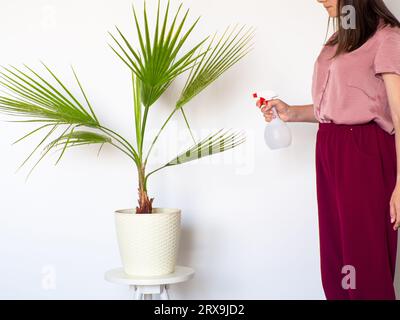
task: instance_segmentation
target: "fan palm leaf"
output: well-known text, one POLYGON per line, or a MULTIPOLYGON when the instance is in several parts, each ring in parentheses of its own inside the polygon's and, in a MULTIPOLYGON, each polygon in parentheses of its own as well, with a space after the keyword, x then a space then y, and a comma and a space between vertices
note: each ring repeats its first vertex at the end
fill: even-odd
POLYGON ((26 117, 37 121, 62 123, 65 124, 78 124, 92 127, 96 127, 100 125, 95 116, 87 111, 83 105, 66 87, 46 65, 45 67, 51 75, 61 87, 64 92, 54 86, 29 67, 25 66, 27 70, 24 71, 15 67, 3 67, 0 73, 0 83, 6 90, 6 96, 0 96, 0 110, 8 114, 26 117))
POLYGON ((52 149, 50 148, 55 147, 62 146, 64 152, 67 148, 85 145, 101 144, 112 143, 112 139, 108 136, 88 131, 77 131, 71 130, 70 133, 64 134, 50 142, 45 148, 45 150, 52 149))
POLYGON ((177 103, 177 108, 181 108, 220 77, 220 76, 248 54, 251 49, 251 41, 254 35, 254 28, 245 29, 245 27, 240 28, 238 32, 236 27, 232 29, 228 27, 218 41, 214 37, 210 42, 206 54, 199 58, 200 61, 192 67, 185 86, 177 103))
POLYGON ((79 101, 49 67, 43 65, 53 80, 53 84, 27 65, 23 70, 12 66, 1 68, 0 73, 0 85, 4 90, 0 98, 0 111, 5 114, 23 117, 25 119, 15 122, 24 122, 41 123, 43 124, 29 132, 15 142, 20 142, 46 129, 50 129, 44 137, 22 164, 22 166, 56 133, 57 137, 44 148, 42 155, 34 168, 52 148, 62 145, 63 149, 57 161, 59 162, 68 147, 86 144, 99 144, 110 143, 124 152, 136 161, 137 155, 133 147, 124 139, 113 131, 102 126, 98 120, 74 69, 72 71, 86 103, 79 101), (79 126, 100 131, 106 135, 85 131, 75 131, 79 126), (60 135, 56 132, 63 126, 64 130, 60 135))
POLYGON ((237 147, 246 141, 245 135, 241 132, 230 132, 230 130, 223 132, 225 130, 222 129, 217 132, 208 136, 184 151, 175 157, 167 163, 161 167, 151 172, 146 176, 146 181, 149 176, 158 171, 167 167, 179 165, 203 158, 209 156, 224 152, 237 147))
POLYGON ((178 57, 181 51, 183 46, 199 21, 198 19, 185 31, 183 31, 189 14, 189 10, 180 18, 181 4, 175 14, 170 26, 167 25, 170 17, 170 3, 168 2, 163 18, 160 17, 160 2, 159 0, 157 11, 156 25, 153 32, 150 30, 147 11, 145 3, 143 12, 144 20, 143 25, 141 28, 135 7, 133 7, 133 15, 138 37, 139 48, 135 49, 118 27, 116 27, 117 35, 110 34, 115 44, 110 46, 116 54, 131 70, 142 82, 142 101, 145 107, 150 107, 163 94, 170 84, 177 76, 190 69, 195 61, 200 57, 204 55, 204 53, 195 54, 207 38, 202 41, 189 50, 178 57))
POLYGON ((171 166, 183 164, 192 161, 197 160, 209 156, 227 151, 236 147, 245 142, 245 138, 243 133, 231 132, 222 132, 223 128, 216 133, 210 135, 177 156, 176 156, 164 166, 171 166))
POLYGON ((167 119, 154 140, 148 152, 145 163, 147 163, 147 160, 158 138, 168 122, 177 110, 181 111, 186 126, 194 142, 196 141, 183 107, 185 105, 219 78, 225 72, 247 55, 252 48, 250 43, 254 36, 254 28, 247 28, 243 26, 238 31, 236 27, 232 28, 228 27, 218 41, 215 36, 213 37, 204 53, 196 58, 196 61, 190 69, 190 72, 180 97, 176 104, 175 108, 167 119))

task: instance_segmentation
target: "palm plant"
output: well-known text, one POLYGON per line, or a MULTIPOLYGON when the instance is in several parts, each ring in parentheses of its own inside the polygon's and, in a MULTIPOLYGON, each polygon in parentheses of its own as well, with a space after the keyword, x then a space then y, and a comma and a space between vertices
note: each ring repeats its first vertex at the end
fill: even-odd
POLYGON ((113 43, 110 47, 131 72, 134 97, 135 142, 131 142, 115 131, 106 127, 100 123, 75 71, 71 69, 81 92, 82 98, 75 97, 72 92, 47 65, 43 65, 51 79, 47 79, 31 68, 2 67, 0 74, 0 84, 4 90, 0 96, 0 111, 7 114, 24 117, 19 122, 37 123, 38 127, 18 139, 16 143, 44 130, 44 136, 22 164, 26 164, 38 150, 43 149, 39 158, 33 166, 30 173, 52 149, 59 148, 58 164, 68 148, 76 146, 99 144, 100 148, 105 144, 109 144, 121 151, 133 161, 137 169, 139 183, 138 187, 139 197, 135 213, 151 213, 154 198, 149 198, 147 186, 148 178, 157 171, 235 148, 245 141, 244 133, 221 130, 199 141, 195 139, 184 111, 185 105, 216 80, 226 71, 244 57, 251 48, 251 41, 254 32, 252 28, 229 28, 218 38, 216 34, 201 41, 186 51, 182 49, 198 23, 199 18, 184 32, 189 10, 181 17, 182 4, 177 10, 170 21, 170 5, 169 0, 164 13, 161 17, 161 6, 159 0, 156 14, 155 29, 151 31, 146 7, 144 3, 143 22, 141 26, 136 9, 133 7, 134 24, 137 31, 138 43, 136 48, 117 26, 115 34, 109 33, 113 43), (181 112, 194 144, 160 167, 148 172, 147 163, 152 150, 162 132, 170 120, 177 112, 181 112), (147 125, 149 110, 177 77, 185 72, 189 72, 186 84, 171 113, 165 121, 146 152, 144 152, 144 141, 147 125))

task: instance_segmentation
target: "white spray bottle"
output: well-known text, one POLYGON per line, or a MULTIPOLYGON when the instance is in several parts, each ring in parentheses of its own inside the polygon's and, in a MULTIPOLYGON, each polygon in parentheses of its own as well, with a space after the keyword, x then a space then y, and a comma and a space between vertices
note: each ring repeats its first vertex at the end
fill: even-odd
MULTIPOLYGON (((265 142, 269 148, 273 150, 285 148, 291 145, 292 139, 291 131, 285 122, 281 120, 275 108, 272 108, 275 117, 265 128, 264 136, 265 142)), ((261 104, 261 108, 263 107, 265 102, 278 98, 278 95, 271 91, 261 91, 253 94, 253 98, 260 100, 261 104)))

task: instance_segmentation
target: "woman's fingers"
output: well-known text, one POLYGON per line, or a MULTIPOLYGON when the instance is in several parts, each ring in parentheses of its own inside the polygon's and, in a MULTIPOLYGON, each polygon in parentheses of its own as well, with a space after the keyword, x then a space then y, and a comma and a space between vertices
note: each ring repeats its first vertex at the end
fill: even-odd
POLYGON ((257 106, 257 107, 261 108, 261 111, 264 112, 270 111, 273 107, 280 111, 280 110, 284 105, 281 100, 277 99, 272 99, 274 100, 264 101, 258 100, 256 104, 257 106))
POLYGON ((259 107, 264 116, 265 120, 268 122, 270 122, 276 117, 272 109, 275 108, 275 110, 277 110, 279 114, 284 114, 286 110, 287 106, 286 104, 279 99, 275 99, 267 101, 260 99, 256 102, 257 107, 259 107))
POLYGON ((390 214, 391 222, 392 224, 396 222, 396 210, 394 205, 392 201, 390 204, 390 214))
POLYGON ((267 101, 263 101, 260 99, 256 101, 256 106, 260 108, 261 112, 262 112, 266 122, 271 122, 273 119, 273 113, 271 109, 272 108, 267 101))
POLYGON ((400 215, 397 219, 395 224, 394 225, 394 230, 397 231, 400 227, 400 215))
POLYGON ((261 108, 261 110, 263 114, 266 121, 267 122, 271 122, 274 118, 275 117, 273 111, 272 112, 272 107, 269 102, 265 102, 267 103, 263 105, 265 106, 261 108))
POLYGON ((261 99, 257 101, 256 106, 259 107, 262 112, 263 112, 268 109, 270 108, 269 105, 268 101, 262 100, 261 99))
POLYGON ((286 105, 287 104, 283 103, 280 99, 273 99, 268 102, 268 106, 271 108, 273 108, 273 107, 278 111, 283 111, 286 105))
POLYGON ((396 232, 396 224, 400 219, 397 218, 397 213, 395 204, 392 201, 390 204, 390 214, 391 222, 393 225, 394 223, 393 228, 396 232))
POLYGON ((396 207, 396 217, 394 226, 394 230, 398 230, 400 227, 400 208, 396 207))
POLYGON ((394 203, 395 216, 394 223, 394 227, 393 227, 395 231, 399 229, 400 227, 400 204, 396 203, 394 203))
POLYGON ((400 185, 397 185, 392 195, 390 202, 390 213, 391 223, 394 223, 393 228, 396 232, 400 227, 400 185))
POLYGON ((274 99, 269 101, 268 100, 268 104, 272 107, 275 107, 279 105, 281 102, 281 100, 279 99, 274 99))
POLYGON ((267 122, 271 122, 273 119, 272 115, 268 114, 264 114, 264 118, 267 122))

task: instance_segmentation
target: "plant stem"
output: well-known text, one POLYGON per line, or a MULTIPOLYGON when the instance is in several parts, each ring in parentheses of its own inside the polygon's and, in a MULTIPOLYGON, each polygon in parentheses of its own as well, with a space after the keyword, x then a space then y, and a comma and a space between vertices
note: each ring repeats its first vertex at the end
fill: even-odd
POLYGON ((164 165, 164 166, 157 168, 159 169, 154 170, 145 176, 144 184, 147 188, 147 181, 149 177, 149 176, 158 171, 168 166, 169 165, 164 165))
POLYGON ((145 159, 144 166, 148 165, 147 164, 148 159, 151 152, 153 148, 161 133, 169 121, 175 113, 177 110, 175 107, 174 109, 167 119, 164 123, 163 125, 154 139, 150 147, 146 157, 145 159))
POLYGON ((135 162, 136 162, 136 159, 129 153, 125 150, 123 149, 119 146, 112 142, 110 144, 121 151, 129 157, 135 162))
POLYGON ((121 144, 126 149, 129 154, 133 156, 133 158, 131 157, 135 162, 136 164, 139 163, 140 159, 136 151, 133 147, 127 140, 117 133, 112 130, 102 126, 99 126, 100 130, 110 136, 121 144))
POLYGON ((187 127, 193 140, 194 144, 198 143, 197 142, 191 129, 187 118, 185 113, 183 109, 183 107, 180 108, 180 109, 184 119, 187 127))
POLYGON ((141 141, 140 145, 139 150, 140 159, 142 159, 143 151, 143 146, 145 133, 147 121, 149 109, 149 107, 145 107, 145 111, 143 116, 141 136, 141 141))
POLYGON ((138 190, 139 194, 139 199, 138 201, 139 205, 136 209, 136 213, 139 214, 148 214, 152 213, 152 203, 154 199, 154 198, 149 199, 147 192, 146 179, 145 174, 145 170, 143 166, 138 167, 139 186, 138 190))

